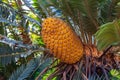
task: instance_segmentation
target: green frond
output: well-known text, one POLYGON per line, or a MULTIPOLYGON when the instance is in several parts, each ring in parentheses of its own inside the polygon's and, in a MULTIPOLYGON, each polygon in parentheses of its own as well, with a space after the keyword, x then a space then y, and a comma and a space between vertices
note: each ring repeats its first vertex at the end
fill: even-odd
MULTIPOLYGON (((13 72, 9 79, 10 80, 24 80, 25 79, 32 80, 37 77, 40 72, 45 68, 49 66, 52 60, 50 59, 44 59, 43 61, 43 57, 41 54, 41 56, 31 60, 30 62, 25 65, 26 64, 24 64, 17 69, 17 70, 13 72)), ((38 78, 41 80, 42 78, 43 77, 38 78)))
POLYGON ((36 15, 39 19, 41 22, 42 14, 38 11, 41 11, 41 6, 40 8, 39 4, 37 0, 33 0, 33 3, 29 3, 31 2, 27 0, 23 0, 23 1, 28 8, 35 14, 33 15, 36 15))
POLYGON ((120 2, 118 2, 115 8, 116 14, 119 19, 120 17, 120 2))
POLYGON ((19 49, 14 50, 8 46, 4 47, 6 46, 3 47, 0 47, 0 62, 2 65, 6 65, 12 62, 13 60, 15 63, 15 60, 16 62, 15 57, 18 58, 20 57, 20 54, 18 54, 24 51, 25 50, 19 49))
POLYGON ((40 22, 39 22, 36 20, 26 15, 24 15, 24 18, 29 21, 32 22, 33 26, 35 24, 39 24, 37 25, 41 26, 40 22))
POLYGON ((37 57, 39 58, 36 58, 32 60, 28 63, 27 64, 27 65, 24 64, 15 71, 14 71, 9 79, 10 80, 23 80, 29 77, 32 72, 34 72, 35 68, 36 68, 40 65, 38 64, 41 64, 41 57, 37 57))
POLYGON ((85 32, 87 32, 91 34, 94 34, 97 30, 94 25, 95 24, 91 23, 91 20, 87 17, 83 17, 83 21, 85 25, 84 24, 83 30, 84 28, 85 32))
POLYGON ((102 1, 98 1, 100 2, 99 5, 98 9, 99 11, 99 19, 101 19, 100 22, 101 20, 101 24, 113 21, 114 19, 118 17, 118 13, 119 11, 117 9, 118 5, 117 7, 117 3, 120 1, 118 0, 100 0, 102 1))
POLYGON ((2 22, 16 26, 15 20, 16 16, 16 11, 9 5, 0 1, 0 22, 2 22))
MULTIPOLYGON (((24 13, 25 10, 23 9, 22 11, 18 12, 20 10, 16 10, 12 7, 10 7, 12 6, 3 2, 0 2, 0 21, 1 23, 5 23, 6 25, 5 26, 11 25, 17 27, 20 23, 18 22, 22 22, 22 26, 24 27, 28 26, 28 22, 31 22, 29 24, 33 25, 36 24, 40 26, 41 26, 40 22, 36 20, 33 18, 32 18, 28 15, 26 15, 27 12, 29 15, 29 12, 27 11, 26 10, 25 14, 22 13, 24 13), (20 21, 17 20, 21 17, 22 17, 22 20, 20 21)), ((26 4, 30 2, 25 0, 26 2, 25 1, 26 5, 30 5, 28 4, 26 4)), ((28 7, 32 8, 30 6, 28 7)))
POLYGON ((120 78, 120 70, 113 69, 110 71, 111 79, 112 80, 119 80, 120 78))
POLYGON ((86 16, 88 16, 91 20, 91 18, 96 19, 97 17, 97 13, 98 1, 96 0, 84 0, 83 3, 84 3, 84 7, 86 11, 86 16))
MULTIPOLYGON (((46 75, 48 75, 48 72, 47 72, 41 76, 38 75, 46 68, 51 65, 52 61, 52 58, 47 58, 49 59, 45 59, 40 65, 33 75, 34 79, 35 78, 39 76, 38 80, 43 80, 43 78, 45 78, 49 77, 46 75), (46 77, 46 76, 47 76, 47 77, 46 77)), ((50 71, 50 70, 49 69, 49 71, 50 71)), ((52 72, 52 71, 51 70, 51 72, 52 72)), ((50 73, 49 74, 50 76, 50 73)))
MULTIPOLYGON (((61 0, 61 1, 59 1, 60 2, 59 5, 60 5, 61 10, 64 10, 64 12, 66 12, 67 14, 71 14, 71 16, 69 17, 76 16, 74 14, 71 14, 71 13, 75 13, 76 14, 75 11, 79 10, 82 13, 82 15, 84 15, 87 16, 90 15, 93 16, 94 18, 97 17, 97 5, 98 5, 98 1, 97 0, 84 0, 84 1, 83 0, 67 0, 67 1, 61 0), (73 11, 73 12, 70 12, 70 11, 73 11), (68 9, 69 8, 69 9, 68 9), (69 11, 69 12, 68 11, 69 11), (94 16, 95 16, 95 17, 94 16)), ((57 1, 56 3, 58 3, 57 1)), ((51 1, 52 2, 52 0, 51 1)))
MULTIPOLYGON (((38 16, 41 20, 42 22, 42 18, 46 18, 48 14, 46 11, 46 9, 42 6, 46 6, 43 4, 47 1, 43 0, 33 0, 32 6, 29 6, 29 4, 28 5, 26 4, 29 8, 32 8, 32 10, 35 14, 39 15, 38 16), (33 10, 34 9, 36 10, 33 10), (44 11, 44 9, 45 9, 45 10, 44 11)), ((29 3, 27 0, 22 0, 26 3, 29 3)))
POLYGON ((44 51, 44 48, 40 47, 38 49, 38 47, 33 45, 23 44, 22 42, 14 40, 12 40, 4 36, 0 35, 0 39, 1 37, 0 42, 6 44, 6 48, 5 45, 2 47, 0 47, 0 63, 4 65, 8 65, 7 64, 12 62, 12 61, 16 62, 15 58, 26 57, 30 55, 35 52, 40 51, 44 51))
POLYGON ((0 62, 2 65, 6 65, 12 63, 10 62, 15 62, 16 64, 17 60, 19 60, 21 58, 25 58, 29 56, 35 52, 37 52, 42 51, 38 49, 40 48, 37 49, 25 50, 22 48, 12 49, 11 47, 7 46, 5 47, 0 47, 0 62))
POLYGON ((97 43, 98 49, 102 49, 100 50, 104 49, 109 46, 112 45, 118 44, 120 41, 120 34, 119 36, 120 32, 120 20, 116 20, 112 22, 111 22, 101 25, 100 29, 96 32, 95 36, 96 36, 97 41, 98 45, 97 43))
POLYGON ((47 1, 51 4, 50 5, 54 6, 56 9, 61 10, 64 16, 67 16, 65 17, 72 26, 72 27, 76 27, 74 26, 76 25, 83 28, 80 29, 90 34, 92 34, 96 32, 97 31, 97 27, 99 27, 97 20, 98 16, 97 18, 98 15, 97 10, 98 12, 97 7, 98 9, 98 1, 96 0, 62 0, 58 1, 52 0, 45 0, 47 1))

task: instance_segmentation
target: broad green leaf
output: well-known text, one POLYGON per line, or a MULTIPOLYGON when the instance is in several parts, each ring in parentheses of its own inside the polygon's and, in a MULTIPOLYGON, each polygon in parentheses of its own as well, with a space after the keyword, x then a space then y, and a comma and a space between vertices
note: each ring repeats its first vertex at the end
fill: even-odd
POLYGON ((120 43, 120 20, 114 20, 113 22, 109 22, 100 26, 100 29, 96 32, 95 36, 97 40, 98 44, 97 42, 98 49, 102 50, 111 45, 118 44, 120 43))
POLYGON ((120 70, 113 69, 110 71, 111 77, 112 75, 112 80, 120 80, 120 70))

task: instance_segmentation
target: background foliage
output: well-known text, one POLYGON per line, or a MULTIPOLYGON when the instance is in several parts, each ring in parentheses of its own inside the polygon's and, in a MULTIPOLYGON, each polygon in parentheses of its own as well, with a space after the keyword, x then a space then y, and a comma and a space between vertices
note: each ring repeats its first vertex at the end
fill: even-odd
MULTIPOLYGON (((110 46, 115 46, 119 47, 120 41, 120 1, 118 0, 0 0, 0 79, 3 75, 4 77, 10 80, 24 80, 22 79, 32 80, 36 78, 42 70, 49 66, 54 58, 45 58, 43 53, 46 49, 45 50, 45 45, 42 40, 40 32, 42 26, 41 25, 43 20, 47 17, 58 17, 62 19, 67 21, 80 38, 82 40, 83 44, 92 44, 96 45, 99 50, 103 51, 110 46)), ((112 70, 108 73, 112 80, 119 80, 120 78, 120 71, 118 70, 112 70)), ((95 73, 94 75, 90 75, 88 79, 91 80, 104 80, 104 76, 100 77, 95 73)), ((52 69, 46 73, 43 77, 40 77, 40 79, 46 79, 46 75, 48 75, 52 72, 54 72, 54 69, 52 69)), ((78 80, 82 78, 82 76, 76 75, 73 80, 78 80)), ((119 49, 117 50, 113 50, 113 52, 118 54, 119 53, 119 49)), ((75 74, 81 74, 80 70, 75 74)), ((54 78, 53 80, 54 80, 58 78, 54 78)))

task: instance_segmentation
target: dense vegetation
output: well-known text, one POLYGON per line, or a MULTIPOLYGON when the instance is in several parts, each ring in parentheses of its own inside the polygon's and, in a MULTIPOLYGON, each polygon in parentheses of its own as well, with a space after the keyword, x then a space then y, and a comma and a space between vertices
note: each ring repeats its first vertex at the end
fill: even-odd
MULTIPOLYGON (((120 80, 120 0, 0 0, 0 80, 120 80), (69 24, 70 26, 79 38, 82 43, 84 51, 82 59, 81 59, 77 62, 73 64, 69 64, 62 62, 51 54, 50 53, 42 39, 41 32, 43 20, 47 18, 48 17, 55 17, 59 18, 69 24)), ((69 49, 73 49, 75 48, 71 48, 69 49)))

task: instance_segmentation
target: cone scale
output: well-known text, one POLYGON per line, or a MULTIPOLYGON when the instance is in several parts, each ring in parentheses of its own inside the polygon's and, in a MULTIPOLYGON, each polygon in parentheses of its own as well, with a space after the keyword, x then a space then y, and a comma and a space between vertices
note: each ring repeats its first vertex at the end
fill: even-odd
POLYGON ((41 32, 43 40, 46 46, 46 48, 48 48, 53 55, 57 58, 60 59, 61 62, 65 62, 66 63, 71 64, 75 63, 80 60, 83 54, 83 47, 82 43, 78 37, 69 25, 65 22, 60 19, 56 18, 49 17, 51 18, 48 18, 43 21, 42 28, 41 32))

